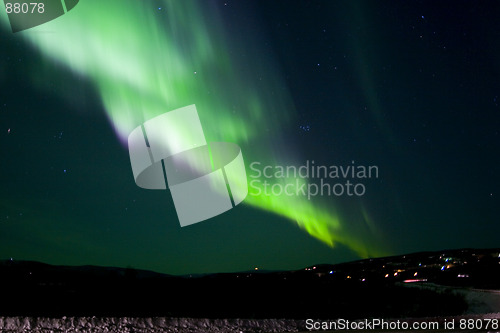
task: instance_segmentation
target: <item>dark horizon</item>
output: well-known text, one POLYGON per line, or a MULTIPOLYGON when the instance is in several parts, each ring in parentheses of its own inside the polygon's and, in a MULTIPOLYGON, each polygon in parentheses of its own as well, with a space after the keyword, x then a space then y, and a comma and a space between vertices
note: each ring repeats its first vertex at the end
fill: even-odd
POLYGON ((446 249, 435 251, 423 251, 408 253, 396 254, 388 256, 382 257, 364 258, 351 261, 332 263, 317 263, 306 266, 283 270, 273 270, 257 267, 252 267, 247 270, 239 271, 204 272, 200 273, 172 274, 157 271, 149 270, 131 266, 122 267, 118 266, 105 266, 89 264, 77 265, 59 265, 45 262, 30 260, 18 260, 14 258, 0 259, 0 263, 18 262, 39 264, 56 267, 61 267, 82 268, 87 267, 109 269, 129 270, 140 271, 163 275, 175 277, 202 276, 206 275, 229 274, 250 273, 254 274, 265 273, 290 272, 294 272, 303 270, 307 268, 325 266, 339 266, 374 261, 382 261, 392 259, 403 259, 406 257, 414 257, 432 254, 430 255, 445 254, 456 254, 460 252, 470 252, 475 251, 479 252, 483 255, 486 253, 493 253, 498 252, 500 257, 500 247, 498 248, 464 248, 446 249))
POLYGON ((483 300, 489 306, 485 308, 470 301, 467 295, 477 289, 500 301, 498 294, 500 287, 500 249, 463 249, 452 251, 429 252, 382 259, 371 259, 335 265, 318 265, 291 271, 250 271, 244 272, 175 276, 133 269, 89 266, 54 266, 33 262, 0 261, 0 289, 3 301, 0 305, 0 316, 17 316, 63 318, 72 317, 121 317, 126 316, 149 317, 206 318, 280 318, 295 319, 318 318, 332 319, 337 318, 405 318, 461 316, 468 313, 493 313, 499 309, 483 300))

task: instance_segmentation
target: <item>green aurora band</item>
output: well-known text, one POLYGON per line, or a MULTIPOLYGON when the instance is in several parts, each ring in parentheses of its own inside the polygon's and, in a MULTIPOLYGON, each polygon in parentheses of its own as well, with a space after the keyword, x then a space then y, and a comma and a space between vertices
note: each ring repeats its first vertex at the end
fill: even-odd
MULTIPOLYGON (((70 12, 48 23, 16 34, 30 43, 48 58, 65 66, 94 85, 110 120, 120 140, 125 143, 130 131, 143 122, 167 111, 192 104, 196 104, 207 141, 224 141, 238 143, 242 148, 248 173, 248 164, 256 160, 269 165, 284 165, 278 161, 298 159, 289 152, 294 150, 285 145, 279 133, 289 125, 295 114, 294 107, 285 84, 281 79, 272 58, 261 49, 258 31, 249 36, 245 31, 225 23, 218 12, 205 1, 164 1, 160 10, 148 2, 123 0, 115 1, 83 0, 70 12)), ((335 211, 334 205, 310 201, 300 196, 249 196, 243 203, 288 218, 313 236, 332 247, 337 243, 343 244, 363 257, 384 255, 376 227, 363 207, 359 207, 358 221, 344 222, 335 211)), ((47 73, 41 65, 38 73, 33 72, 33 79, 41 85, 40 78, 47 73)), ((5 30, 10 30, 6 13, 1 10, 0 20, 5 30)))

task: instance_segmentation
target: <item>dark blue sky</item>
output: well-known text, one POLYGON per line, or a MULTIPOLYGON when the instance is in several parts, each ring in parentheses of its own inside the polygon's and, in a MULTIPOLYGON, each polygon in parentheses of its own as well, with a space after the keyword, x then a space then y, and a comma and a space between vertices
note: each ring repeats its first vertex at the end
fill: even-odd
MULTIPOLYGON (((367 193, 361 198, 321 198, 323 204, 335 206, 343 217, 358 216, 360 204, 378 230, 371 240, 362 230, 364 240, 380 243, 386 254, 469 247, 498 247, 500 200, 499 183, 500 119, 500 4, 496 1, 473 2, 452 1, 236 1, 214 1, 226 26, 234 30, 234 35, 255 31, 260 42, 256 51, 272 58, 291 97, 298 116, 284 127, 282 135, 301 160, 312 160, 323 165, 359 164, 379 166, 380 176, 367 182, 367 193)), ((0 230, 0 257, 42 261, 53 264, 127 266, 176 274, 244 270, 260 267, 267 269, 291 269, 319 263, 335 263, 357 259, 358 255, 342 243, 332 249, 286 219, 244 204, 210 221, 184 228, 179 227, 170 193, 142 190, 133 183, 127 149, 120 142, 106 116, 98 94, 90 83, 53 62, 47 65, 43 90, 28 74, 43 63, 43 56, 5 28, 0 35, 0 230), (55 70, 63 72, 63 77, 50 75, 55 70)), ((235 46, 233 57, 242 57, 235 46)))

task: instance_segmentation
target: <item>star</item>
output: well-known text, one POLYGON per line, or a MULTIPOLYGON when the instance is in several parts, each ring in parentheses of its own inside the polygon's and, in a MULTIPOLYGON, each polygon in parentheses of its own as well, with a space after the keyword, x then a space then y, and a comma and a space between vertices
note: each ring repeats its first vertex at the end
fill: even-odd
POLYGON ((310 125, 300 125, 299 127, 302 131, 307 132, 311 131, 310 130, 310 125))

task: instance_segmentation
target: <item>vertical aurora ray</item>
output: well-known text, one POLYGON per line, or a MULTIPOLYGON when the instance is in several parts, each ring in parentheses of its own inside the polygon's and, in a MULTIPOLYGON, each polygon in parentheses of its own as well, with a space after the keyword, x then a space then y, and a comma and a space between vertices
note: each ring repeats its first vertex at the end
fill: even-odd
MULTIPOLYGON (((227 141, 237 143, 242 147, 247 168, 250 162, 258 160, 266 164, 281 164, 280 159, 290 147, 285 148, 278 138, 280 129, 287 126, 294 115, 293 103, 271 60, 259 49, 258 37, 249 37, 241 40, 228 30, 218 12, 205 1, 164 1, 160 10, 153 5, 142 1, 108 1, 86 0, 80 2, 77 8, 64 16, 38 27, 18 33, 47 57, 60 63, 88 80, 96 87, 108 116, 120 140, 125 143, 129 132, 145 121, 167 111, 192 104, 197 106, 207 141, 227 141), (56 33, 42 33, 49 30, 56 33)), ((380 247, 369 241, 366 234, 357 234, 336 213, 333 205, 314 204, 306 198, 298 196, 249 196, 245 203, 290 219, 314 237, 331 246, 337 243, 344 244, 363 257, 382 255, 380 247)), ((0 20, 6 31, 8 27, 7 17, 2 10, 0 20)), ((187 139, 190 133, 184 133, 187 139)))

